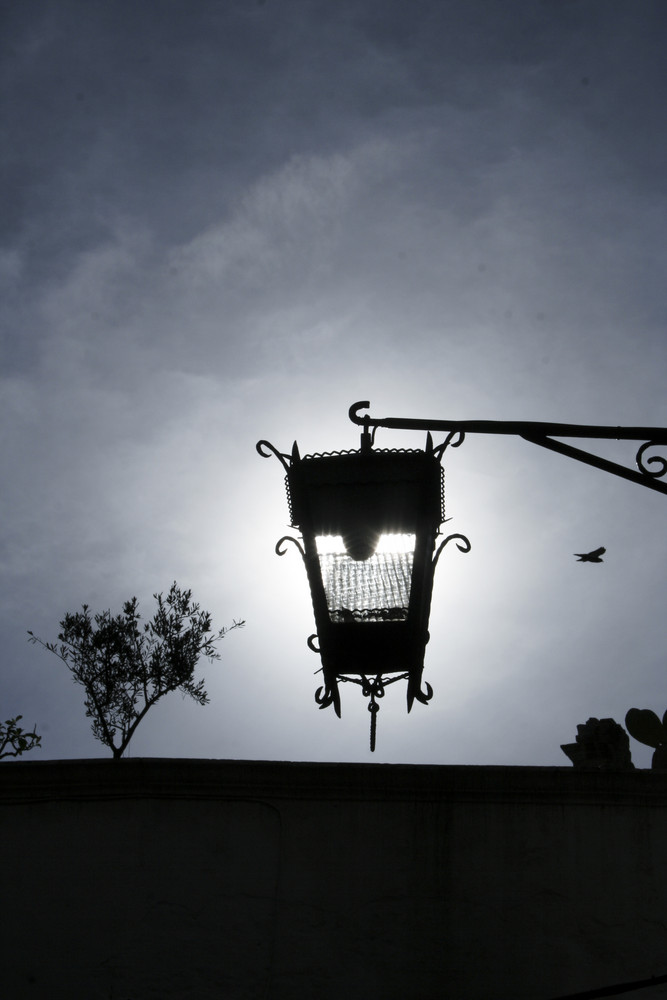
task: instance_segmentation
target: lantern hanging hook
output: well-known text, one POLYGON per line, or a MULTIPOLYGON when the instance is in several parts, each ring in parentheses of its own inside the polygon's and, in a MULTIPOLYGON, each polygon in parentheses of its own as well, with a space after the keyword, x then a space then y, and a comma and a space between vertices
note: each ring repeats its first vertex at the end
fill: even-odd
POLYGON ((360 415, 358 410, 369 409, 370 405, 370 401, 358 401, 351 405, 348 412, 349 418, 352 422, 360 425, 364 425, 366 421, 370 421, 370 414, 360 415))
POLYGON ((360 448, 362 453, 369 453, 374 444, 377 425, 368 413, 361 415, 358 411, 363 409, 367 409, 371 406, 369 401, 360 401, 353 404, 349 409, 348 414, 351 421, 362 427, 361 440, 360 448))

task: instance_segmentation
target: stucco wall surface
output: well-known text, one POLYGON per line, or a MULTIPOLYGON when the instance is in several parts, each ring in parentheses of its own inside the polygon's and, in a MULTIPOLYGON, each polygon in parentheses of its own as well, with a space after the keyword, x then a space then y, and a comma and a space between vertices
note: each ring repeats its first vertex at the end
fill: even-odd
MULTIPOLYGON (((2 995, 12 999, 61 997, 106 1000, 249 998, 329 1000, 431 1000, 545 1000, 614 983, 667 974, 667 781, 658 772, 583 772, 568 768, 442 767, 133 759, 2 763, 0 767, 3 923, 0 945, 2 995)), ((667 996, 667 987, 653 987, 635 995, 643 1000, 667 996)))

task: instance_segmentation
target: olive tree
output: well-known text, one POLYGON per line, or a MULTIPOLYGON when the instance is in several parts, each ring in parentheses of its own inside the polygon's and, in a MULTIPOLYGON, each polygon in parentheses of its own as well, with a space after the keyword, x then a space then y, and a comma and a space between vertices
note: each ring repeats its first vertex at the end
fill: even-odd
POLYGON ((151 619, 142 623, 136 596, 124 603, 122 613, 113 616, 110 610, 92 614, 88 605, 83 604, 81 612, 67 613, 60 623, 58 642, 46 642, 29 631, 30 642, 38 644, 61 659, 71 672, 74 680, 84 687, 86 715, 92 719, 92 730, 95 738, 110 748, 116 760, 122 756, 139 724, 153 705, 166 694, 178 690, 204 706, 209 700, 203 680, 195 681, 194 670, 201 655, 212 661, 220 658, 215 645, 230 631, 243 626, 245 622, 234 620, 230 627, 213 632, 211 615, 191 600, 191 590, 181 590, 174 581, 166 597, 156 592, 157 610, 151 619))
POLYGON ((32 732, 27 732, 18 725, 23 715, 19 715, 0 723, 0 758, 20 756, 41 744, 41 736, 37 734, 35 725, 32 732))

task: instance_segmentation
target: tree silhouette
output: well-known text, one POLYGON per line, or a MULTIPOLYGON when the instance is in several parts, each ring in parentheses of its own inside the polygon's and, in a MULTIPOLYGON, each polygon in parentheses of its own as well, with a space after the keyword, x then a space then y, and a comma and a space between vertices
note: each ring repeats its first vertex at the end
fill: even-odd
POLYGON ((35 725, 32 732, 27 732, 17 724, 22 718, 22 714, 0 723, 0 758, 20 756, 41 744, 41 736, 37 734, 35 725))
POLYGON ((167 693, 179 690, 204 706, 209 700, 203 681, 194 682, 194 670, 201 655, 210 660, 221 659, 215 646, 229 631, 243 626, 244 622, 235 620, 231 626, 212 633, 212 616, 191 600, 191 590, 182 591, 174 581, 166 597, 156 592, 157 610, 151 620, 141 623, 136 596, 125 602, 122 613, 115 616, 106 611, 92 615, 88 605, 83 604, 81 612, 69 613, 61 620, 57 643, 46 642, 29 631, 30 642, 39 644, 60 658, 70 670, 75 681, 84 687, 86 714, 91 719, 94 737, 110 748, 116 760, 122 756, 139 724, 152 706, 167 693))

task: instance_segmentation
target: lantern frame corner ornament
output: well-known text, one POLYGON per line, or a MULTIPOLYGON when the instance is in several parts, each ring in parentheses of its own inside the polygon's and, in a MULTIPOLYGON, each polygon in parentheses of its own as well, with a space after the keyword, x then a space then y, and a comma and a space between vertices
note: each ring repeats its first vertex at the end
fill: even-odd
MULTIPOLYGON (((301 538, 285 535, 276 543, 275 552, 284 556, 289 542, 301 553, 309 583, 316 628, 306 644, 320 656, 324 683, 315 691, 315 699, 321 710, 330 706, 341 717, 340 683, 360 685, 370 713, 370 750, 375 751, 378 706, 389 684, 407 680, 407 712, 416 701, 426 705, 433 696, 433 688, 422 679, 435 569, 443 549, 452 541, 464 554, 472 549, 468 538, 459 532, 442 537, 441 526, 445 523, 443 454, 448 446, 458 447, 464 436, 451 434, 437 447, 428 432, 424 449, 374 449, 374 433, 364 424, 359 449, 301 456, 296 441, 290 454, 280 452, 264 439, 255 446, 262 457, 277 456, 285 471, 285 483, 291 526, 300 530, 301 538)), ((366 404, 354 404, 349 415, 366 404)))

